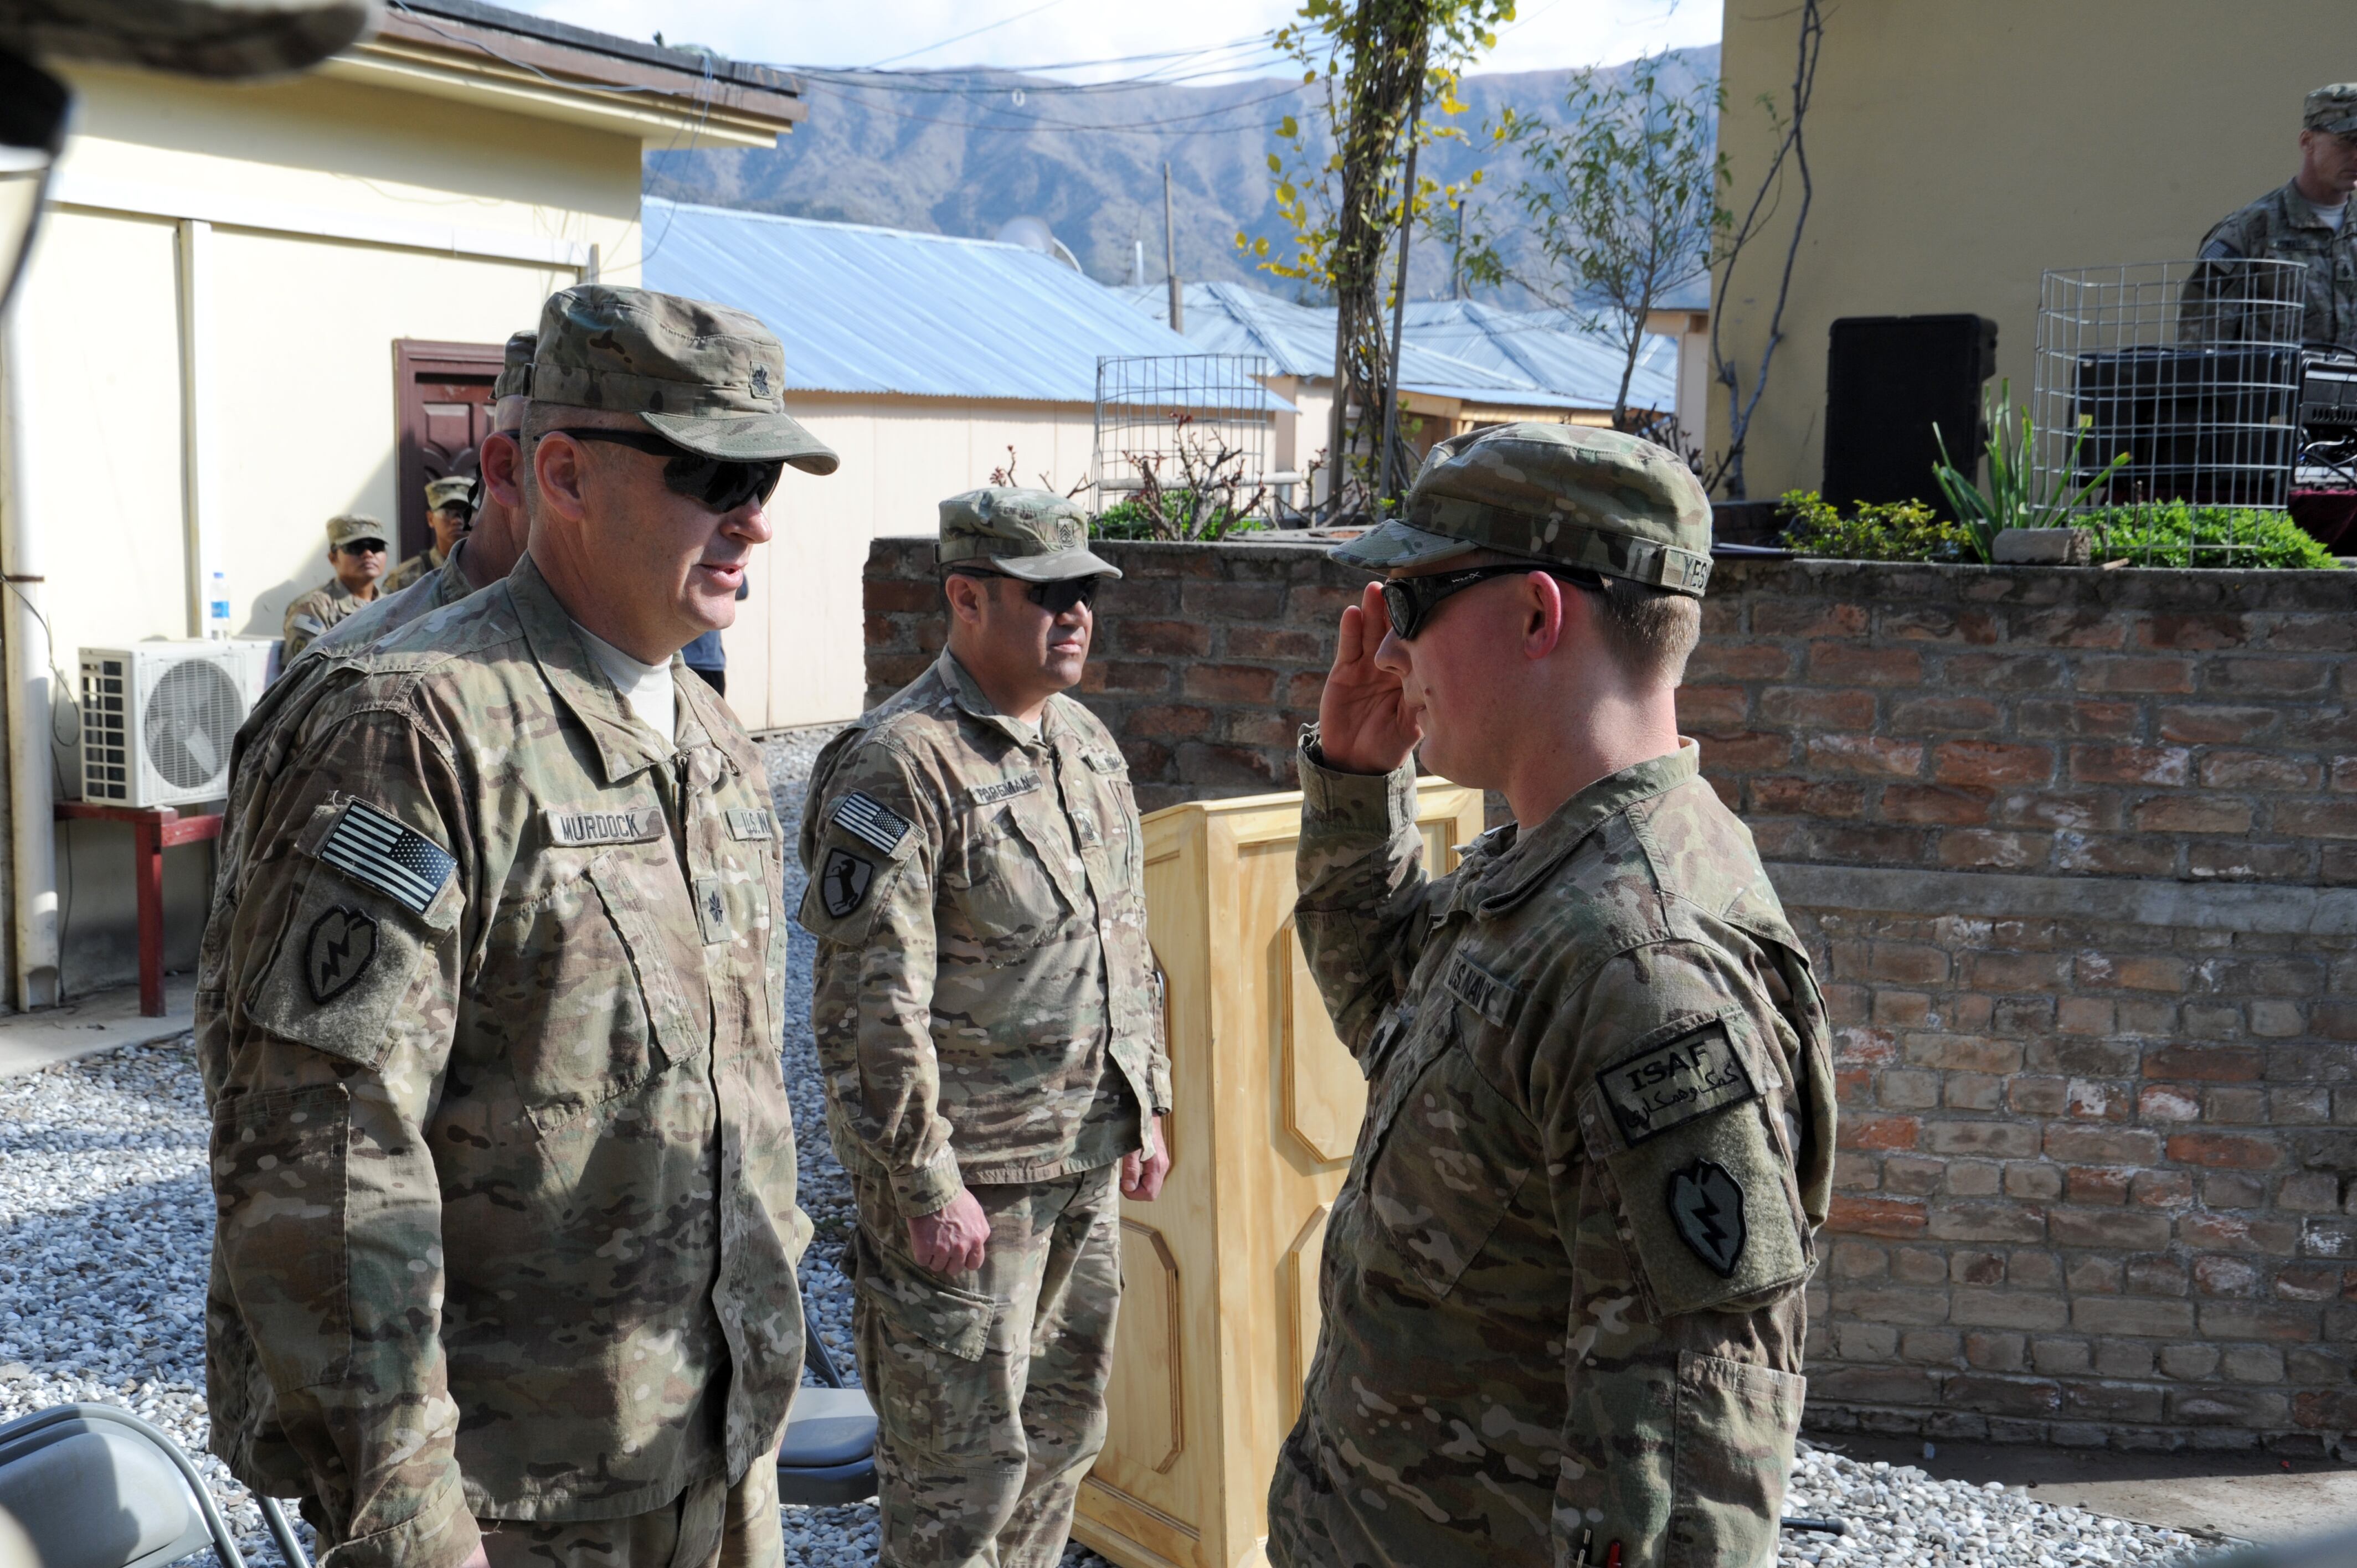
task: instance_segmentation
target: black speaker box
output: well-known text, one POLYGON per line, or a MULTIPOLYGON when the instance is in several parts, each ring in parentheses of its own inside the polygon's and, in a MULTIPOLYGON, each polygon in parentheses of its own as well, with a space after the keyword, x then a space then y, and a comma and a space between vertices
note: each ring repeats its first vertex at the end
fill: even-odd
POLYGON ((1982 441, 1982 387, 1995 373, 1997 323, 1975 314, 1840 318, 1831 324, 1823 494, 1835 504, 1922 499, 1943 518, 1953 518, 1932 475, 1941 449, 1932 434, 1935 423, 1953 460, 1966 475, 1976 475, 1982 441))

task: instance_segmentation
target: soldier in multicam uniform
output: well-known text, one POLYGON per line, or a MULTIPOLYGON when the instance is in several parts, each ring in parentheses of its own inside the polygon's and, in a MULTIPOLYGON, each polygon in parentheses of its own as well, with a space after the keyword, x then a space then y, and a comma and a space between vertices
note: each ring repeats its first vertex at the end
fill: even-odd
POLYGON ((385 564, 387 530, 377 519, 362 514, 345 514, 330 519, 326 526, 328 560, 336 574, 328 583, 296 598, 285 611, 283 628, 282 668, 291 666, 309 643, 378 597, 385 564))
POLYGON ((468 475, 449 475, 434 479, 425 485, 428 525, 434 540, 428 549, 404 560, 389 572, 380 585, 382 593, 397 593, 438 569, 468 530, 471 521, 476 480, 468 475))
POLYGON ((793 1268, 810 1230, 795 1204, 795 1143, 778 1058, 786 954, 780 843, 758 750, 703 683, 664 660, 703 629, 726 623, 783 463, 831 472, 834 457, 782 412, 780 346, 751 317, 672 296, 587 285, 554 295, 543 313, 527 425, 533 551, 505 580, 364 649, 330 656, 234 779, 227 855, 200 956, 197 1044, 211 1112, 218 1220, 207 1326, 211 1447, 248 1486, 302 1498, 326 1549, 320 1568, 773 1563, 781 1558, 773 1455, 802 1362, 803 1324, 793 1268))
POLYGON ((2357 187, 2357 83, 2342 83, 2314 90, 2304 102, 2300 169, 2287 184, 2222 219, 2205 237, 2198 254, 2204 263, 2187 283, 2180 316, 2187 340, 2222 345, 2273 341, 2278 335, 2270 325, 2294 300, 2298 304, 2300 338, 2305 345, 2357 352, 2357 226, 2347 220, 2349 197, 2357 187), (2304 263, 2305 272, 2279 285, 2250 276, 2233 263, 2245 258, 2304 263))
POLYGON ((1086 549, 1084 519, 1067 500, 1045 491, 987 488, 942 502, 940 558, 952 623, 946 650, 932 669, 838 736, 815 763, 800 842, 810 886, 799 919, 820 940, 813 1019, 827 1089, 830 1134, 856 1194, 855 1332, 861 1375, 879 1411, 880 1562, 892 1567, 1044 1568, 1060 1560, 1081 1479, 1103 1444, 1120 1273, 1116 1192, 1151 1201, 1168 1165, 1158 1126, 1170 1098, 1144 901, 1141 831, 1124 760, 1104 726, 1066 692, 1080 681, 1093 627, 1092 590, 1118 571, 1086 549))
POLYGON ((1269 1556, 1281 1568, 1479 1563, 1551 1568, 1760 1568, 1770 1563, 1802 1405, 1803 1289, 1829 1196, 1834 1112, 1826 1020, 1808 964, 1743 827, 1697 774, 1697 749, 1676 735, 1673 692, 1695 640, 1709 564, 1709 508, 1695 478, 1666 451, 1612 431, 1522 423, 1457 436, 1434 449, 1395 520, 1335 553, 1391 575, 1346 612, 1317 728, 1304 734, 1297 929, 1335 1025, 1370 1079, 1367 1117, 1323 1240, 1320 1343, 1268 1498, 1269 1556), (1486 832, 1443 877, 1423 866, 1412 752, 1460 784, 1502 789, 1521 823, 1486 832))
POLYGON ((431 575, 362 608, 312 644, 312 651, 361 648, 505 577, 526 550, 528 520, 522 503, 520 471, 522 426, 526 409, 536 332, 523 331, 511 335, 505 347, 505 362, 495 387, 494 431, 484 439, 477 455, 480 475, 479 503, 465 533, 454 541, 431 575))

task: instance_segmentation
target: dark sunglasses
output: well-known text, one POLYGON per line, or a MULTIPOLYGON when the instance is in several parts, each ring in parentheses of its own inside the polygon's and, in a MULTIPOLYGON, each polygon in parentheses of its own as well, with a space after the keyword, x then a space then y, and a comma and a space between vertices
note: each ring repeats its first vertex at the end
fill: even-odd
POLYGON ((565 428, 544 433, 564 435, 578 440, 605 442, 670 458, 662 474, 667 488, 716 512, 729 512, 751 501, 765 501, 777 487, 784 466, 782 460, 726 460, 691 452, 652 432, 599 428, 565 428))
POLYGON ((1599 575, 1534 564, 1476 567, 1451 573, 1385 579, 1381 588, 1394 634, 1404 641, 1413 639, 1445 599, 1484 580, 1505 575, 1524 575, 1536 570, 1587 591, 1604 592, 1604 582, 1599 575))
POLYGON ((364 540, 350 542, 339 547, 345 554, 356 556, 368 553, 384 553, 388 550, 384 542, 374 540, 364 540))
POLYGON ((1055 615, 1066 614, 1076 606, 1091 607, 1103 578, 1095 575, 1041 583, 1032 583, 1002 572, 961 569, 952 575, 1019 581, 1026 583, 1026 596, 1031 602, 1055 615))

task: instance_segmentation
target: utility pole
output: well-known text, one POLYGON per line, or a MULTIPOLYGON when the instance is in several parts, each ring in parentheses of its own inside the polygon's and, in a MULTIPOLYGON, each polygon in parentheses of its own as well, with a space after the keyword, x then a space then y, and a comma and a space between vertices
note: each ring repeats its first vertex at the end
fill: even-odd
POLYGON ((1176 268, 1170 165, 1166 160, 1163 170, 1166 241, 1166 272, 1169 326, 1171 330, 1183 335, 1183 307, 1182 288, 1176 268))
POLYGON ((1412 98, 1400 223, 1399 248, 1388 371, 1384 381, 1378 499, 1389 499, 1393 494, 1394 457, 1398 410, 1398 381, 1404 328, 1404 312, 1416 184, 1416 171, 1424 74, 1420 60, 1412 98))

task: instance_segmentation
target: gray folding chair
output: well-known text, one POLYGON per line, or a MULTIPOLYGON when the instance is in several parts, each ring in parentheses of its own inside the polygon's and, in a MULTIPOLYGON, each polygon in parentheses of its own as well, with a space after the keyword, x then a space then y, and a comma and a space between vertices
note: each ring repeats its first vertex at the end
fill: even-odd
MULTIPOLYGON (((106 1405, 68 1403, 0 1425, 0 1568, 156 1568, 210 1545, 225 1568, 246 1568, 233 1538, 191 1459, 168 1435, 128 1412, 106 1405)), ((267 1498, 261 1499, 266 1522, 293 1568, 307 1568, 307 1562, 282 1509, 267 1498)))
POLYGON ((825 1386, 798 1389, 779 1453, 779 1493, 782 1502, 809 1506, 832 1506, 863 1501, 876 1495, 874 1452, 878 1426, 875 1412, 864 1391, 846 1387, 813 1324, 805 1304, 807 1363, 825 1386))

